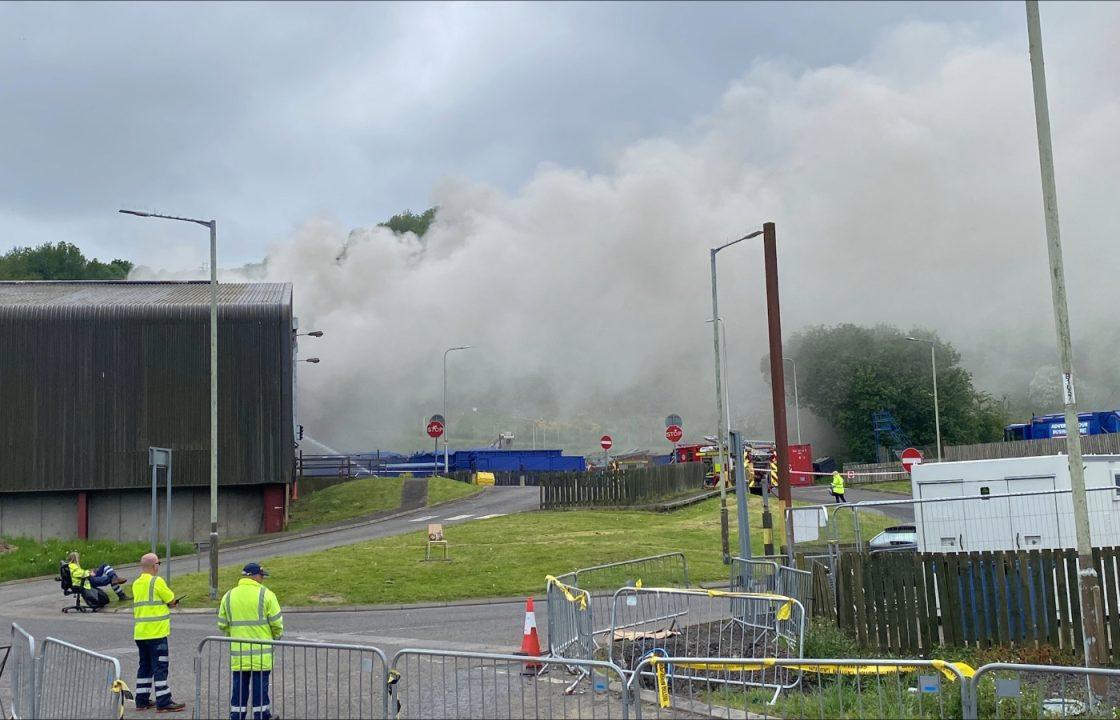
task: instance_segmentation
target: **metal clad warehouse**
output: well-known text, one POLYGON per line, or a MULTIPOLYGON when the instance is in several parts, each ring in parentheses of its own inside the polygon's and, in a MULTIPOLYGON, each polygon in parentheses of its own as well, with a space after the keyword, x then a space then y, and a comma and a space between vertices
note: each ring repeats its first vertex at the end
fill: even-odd
MULTIPOLYGON (((150 495, 149 446, 173 449, 173 532, 178 539, 205 540, 209 529, 209 284, 205 282, 0 282, 0 536, 146 539, 149 532, 150 495)), ((229 537, 279 529, 293 466, 293 372, 292 289, 290 284, 223 284, 219 286, 219 433, 220 531, 229 537)))

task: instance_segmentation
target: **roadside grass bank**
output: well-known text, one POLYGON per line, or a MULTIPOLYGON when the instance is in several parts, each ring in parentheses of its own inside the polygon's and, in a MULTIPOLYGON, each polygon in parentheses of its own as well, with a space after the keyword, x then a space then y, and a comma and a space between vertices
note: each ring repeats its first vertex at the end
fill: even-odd
MULTIPOLYGON (((401 506, 405 477, 372 477, 352 480, 327 487, 307 494, 292 503, 287 530, 298 530, 341 521, 385 511, 395 510, 401 506)), ((470 496, 481 491, 480 487, 442 477, 433 477, 428 480, 428 493, 427 504, 431 505, 470 496)))
POLYGON ((471 496, 481 492, 481 487, 449 478, 437 476, 429 479, 428 486, 428 496, 427 505, 432 505, 471 496))
POLYGON ((374 477, 354 480, 324 488, 299 498, 291 504, 288 530, 304 529, 312 526, 334 522, 377 512, 395 509, 400 506, 404 479, 399 477, 374 477))
MULTIPOLYGON (((720 559, 719 500, 715 498, 668 513, 596 510, 521 513, 445 527, 451 562, 423 562, 426 539, 425 528, 400 535, 299 556, 280 557, 262 562, 272 575, 267 582, 285 606, 404 603, 541 594, 548 574, 558 575, 581 567, 682 550, 688 559, 690 580, 694 583, 725 580, 729 571, 720 559)), ((175 580, 175 592, 205 599, 207 595, 206 574, 190 574, 175 580)), ((869 513, 860 518, 866 534, 879 531, 894 522, 885 516, 869 513)), ((220 587, 225 590, 237 583, 239 568, 231 567, 220 570, 220 587)), ((761 505, 758 498, 751 497, 750 527, 760 528, 761 505)), ((731 548, 737 548, 735 506, 730 498, 731 548)), ((782 539, 782 514, 774 507, 775 541, 782 539)), ((753 534, 754 553, 762 554, 761 536, 753 534)), ((840 534, 851 538, 850 518, 840 534)), ((215 605, 199 599, 200 605, 215 605)))
MULTIPOLYGON (((141 556, 150 551, 150 543, 146 541, 121 543, 107 540, 72 540, 48 539, 41 542, 25 537, 3 538, 0 548, 0 582, 58 574, 60 560, 64 561, 70 550, 81 553, 81 566, 86 569, 94 569, 103 564, 125 565, 138 563, 141 556)), ((173 555, 193 555, 194 549, 190 543, 172 542, 173 555)), ((165 552, 165 546, 160 544, 160 553, 165 552)))
POLYGON ((853 485, 848 487, 859 489, 900 494, 908 497, 912 496, 912 485, 910 480, 893 480, 892 481, 880 482, 867 484, 853 485))

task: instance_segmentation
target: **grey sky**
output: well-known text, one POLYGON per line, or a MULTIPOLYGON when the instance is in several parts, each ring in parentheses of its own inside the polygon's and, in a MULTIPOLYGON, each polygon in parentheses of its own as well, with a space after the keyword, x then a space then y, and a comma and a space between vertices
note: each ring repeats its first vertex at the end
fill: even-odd
POLYGON ((309 217, 327 216, 346 226, 370 225, 403 208, 423 209, 434 186, 442 176, 462 177, 510 191, 525 182, 541 162, 597 172, 614 161, 614 152, 639 138, 680 133, 757 60, 778 61, 793 69, 849 63, 863 56, 885 29, 911 19, 968 24, 980 38, 1022 33, 1020 3, 482 4, 69 4, 7 3, 0 11, 0 246, 69 240, 100 256, 123 256, 157 267, 184 269, 204 263, 205 250, 191 228, 121 218, 113 213, 120 205, 218 218, 222 232, 221 263, 228 266, 261 259, 269 243, 283 239, 309 217))

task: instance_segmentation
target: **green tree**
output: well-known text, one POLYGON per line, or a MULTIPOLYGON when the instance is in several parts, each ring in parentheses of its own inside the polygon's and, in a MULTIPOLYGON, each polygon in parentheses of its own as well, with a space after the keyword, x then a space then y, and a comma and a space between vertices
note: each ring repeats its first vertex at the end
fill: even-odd
POLYGON ((47 243, 34 248, 26 247, 17 247, 0 256, 0 279, 9 280, 117 280, 126 279, 134 264, 117 258, 105 264, 97 259, 88 260, 77 246, 66 242, 47 243))
POLYGON ((408 210, 393 216, 387 221, 379 224, 380 227, 386 227, 398 234, 402 234, 406 232, 412 232, 419 237, 423 237, 436 217, 438 207, 432 207, 420 214, 416 214, 408 210))
MULTIPOLYGON (((814 326, 795 334, 787 345, 787 354, 797 362, 800 402, 834 427, 845 443, 847 460, 875 460, 876 452, 871 416, 874 411, 891 410, 913 444, 935 446, 935 426, 929 345, 907 340, 907 335, 935 342, 942 444, 963 444, 1001 440, 1007 413, 1005 405, 973 387, 971 374, 960 365, 960 352, 931 332, 917 328, 905 334, 893 326, 865 327, 845 324, 832 327, 814 326)), ((764 358, 762 368, 768 370, 768 358, 764 358)))

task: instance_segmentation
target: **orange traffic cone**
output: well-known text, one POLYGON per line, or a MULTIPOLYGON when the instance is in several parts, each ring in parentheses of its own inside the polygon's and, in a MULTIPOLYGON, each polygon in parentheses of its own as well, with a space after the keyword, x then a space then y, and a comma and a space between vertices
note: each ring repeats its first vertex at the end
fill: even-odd
MULTIPOLYGON (((517 654, 538 657, 542 654, 537 629, 533 599, 529 597, 527 601, 522 644, 521 649, 517 654)), ((537 674, 543 667, 542 663, 535 661, 525 662, 525 667, 522 674, 527 675, 537 674)))

